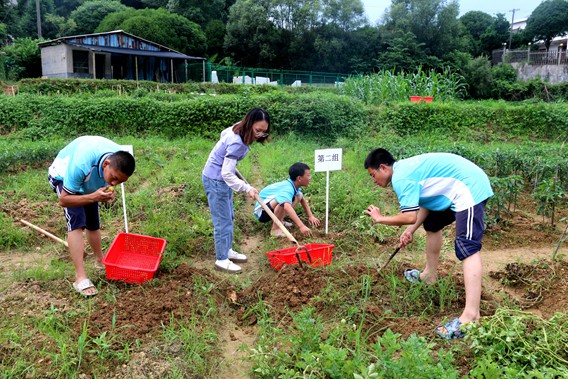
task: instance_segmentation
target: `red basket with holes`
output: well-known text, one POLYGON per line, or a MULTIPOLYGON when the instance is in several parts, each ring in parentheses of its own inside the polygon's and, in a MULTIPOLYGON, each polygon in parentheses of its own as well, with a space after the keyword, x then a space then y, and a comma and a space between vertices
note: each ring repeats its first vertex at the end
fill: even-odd
POLYGON ((110 280, 118 280, 130 283, 141 284, 153 278, 154 275, 157 270, 167 243, 165 239, 158 238, 129 233, 119 233, 115 238, 110 247, 102 262, 106 268, 106 277, 110 280))
POLYGON ((277 271, 281 269, 284 264, 298 264, 298 255, 301 260, 313 267, 318 267, 328 265, 331 263, 332 259, 333 244, 322 244, 312 243, 310 244, 302 245, 299 249, 295 247, 266 252, 271 267, 277 271))

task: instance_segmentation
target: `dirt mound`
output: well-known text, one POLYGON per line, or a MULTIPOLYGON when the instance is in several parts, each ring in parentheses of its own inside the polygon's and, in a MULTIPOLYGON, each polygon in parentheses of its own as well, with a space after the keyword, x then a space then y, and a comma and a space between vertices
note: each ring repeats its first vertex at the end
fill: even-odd
POLYGON ((128 340, 145 339, 161 331, 163 325, 168 325, 171 319, 181 319, 188 316, 193 312, 198 311, 194 303, 193 289, 194 285, 193 277, 204 277, 212 280, 211 274, 207 271, 193 268, 183 263, 170 273, 163 273, 157 277, 158 280, 139 286, 117 283, 119 293, 110 293, 105 289, 96 298, 97 303, 90 318, 90 333, 96 336, 106 331, 111 334, 115 317, 114 328, 120 331, 120 336, 128 340))
POLYGON ((309 266, 305 265, 301 267, 297 265, 284 265, 281 270, 274 275, 265 276, 259 279, 258 282, 237 293, 238 303, 242 305, 237 314, 239 321, 251 325, 256 323, 256 317, 252 314, 245 314, 245 309, 250 307, 261 299, 266 304, 270 306, 275 318, 279 319, 288 318, 288 311, 298 312, 303 306, 311 303, 312 298, 318 294, 326 285, 326 274, 325 270, 313 268, 309 266))

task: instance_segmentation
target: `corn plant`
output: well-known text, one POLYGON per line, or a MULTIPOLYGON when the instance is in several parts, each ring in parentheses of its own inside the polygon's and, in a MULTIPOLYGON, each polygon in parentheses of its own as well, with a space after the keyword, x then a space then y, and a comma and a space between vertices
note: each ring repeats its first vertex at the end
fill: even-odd
POLYGON ((465 86, 463 77, 447 68, 440 72, 433 70, 426 72, 420 67, 415 73, 397 73, 393 70, 385 70, 378 73, 365 76, 361 76, 351 77, 346 80, 343 89, 344 93, 350 96, 357 98, 367 104, 378 105, 384 103, 407 101, 409 97, 414 95, 425 96, 431 96, 440 101, 447 101, 461 98, 465 92, 465 86))

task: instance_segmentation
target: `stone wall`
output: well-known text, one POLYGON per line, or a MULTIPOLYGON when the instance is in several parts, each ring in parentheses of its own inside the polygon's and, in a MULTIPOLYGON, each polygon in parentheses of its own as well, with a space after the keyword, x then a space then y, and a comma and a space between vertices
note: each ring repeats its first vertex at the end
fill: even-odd
POLYGON ((558 65, 531 65, 524 63, 510 63, 517 70, 517 79, 522 80, 527 80, 539 77, 544 81, 552 84, 556 84, 562 82, 568 82, 568 65, 564 64, 558 65))

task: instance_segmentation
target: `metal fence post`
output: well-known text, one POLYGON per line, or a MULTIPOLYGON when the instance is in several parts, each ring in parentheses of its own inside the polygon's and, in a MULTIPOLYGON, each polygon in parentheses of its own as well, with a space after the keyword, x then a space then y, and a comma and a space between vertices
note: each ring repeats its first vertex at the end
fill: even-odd
POLYGON ((529 41, 527 51, 527 63, 530 64, 530 50, 531 44, 529 41))

